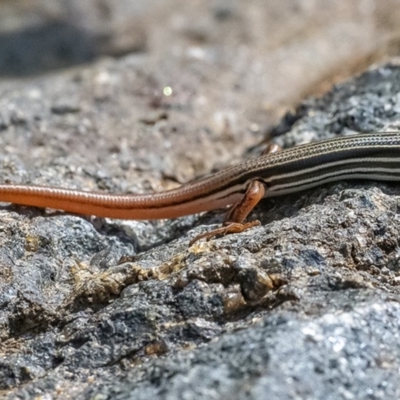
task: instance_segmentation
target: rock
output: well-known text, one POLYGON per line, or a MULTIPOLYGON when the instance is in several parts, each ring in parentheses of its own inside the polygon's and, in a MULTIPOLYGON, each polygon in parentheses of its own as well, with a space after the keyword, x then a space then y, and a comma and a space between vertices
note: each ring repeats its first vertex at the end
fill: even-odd
MULTIPOLYGON (((135 255, 135 241, 119 232, 117 223, 113 231, 97 230, 89 222, 77 217, 3 211, 2 246, 2 364, 0 381, 3 391, 15 387, 10 398, 29 398, 39 393, 66 398, 177 398, 259 398, 267 395, 272 399, 290 398, 294 395, 311 398, 396 398, 400 393, 397 376, 399 352, 399 243, 398 197, 400 189, 396 183, 362 182, 339 182, 303 193, 264 202, 254 213, 264 224, 246 232, 187 247, 188 239, 203 227, 181 235, 175 241, 135 255)), ((313 131, 315 138, 349 133, 348 121, 380 127, 397 125, 397 116, 389 110, 397 107, 396 93, 400 67, 394 62, 367 72, 351 81, 336 87, 323 98, 306 101, 295 115, 293 127, 278 138, 282 143, 292 143, 313 131), (362 114, 364 119, 350 118, 362 114)))
MULTIPOLYGON (((398 399, 400 394, 398 381, 399 337, 399 184, 355 181, 333 183, 307 192, 264 201, 251 215, 263 224, 246 232, 188 246, 189 239, 221 222, 222 211, 168 221, 116 221, 6 205, 0 209, 0 389, 11 400, 37 397, 87 399, 227 398, 398 399)), ((213 169, 215 165, 237 161, 250 146, 255 146, 272 120, 261 106, 266 87, 246 84, 255 71, 245 67, 259 45, 252 46, 248 57, 242 57, 234 46, 217 60, 210 57, 228 38, 217 40, 219 27, 242 14, 229 2, 220 2, 212 11, 213 18, 199 18, 196 25, 185 18, 172 21, 182 40, 175 48, 188 50, 171 56, 159 51, 147 57, 132 55, 54 74, 0 83, 0 166, 2 182, 35 183, 118 192, 146 192, 166 189, 213 169), (207 45, 184 46, 188 39, 207 45)), ((398 128, 400 65, 396 59, 335 87, 323 97, 305 101, 270 131, 270 137, 285 147, 333 136, 398 128)), ((260 67, 255 76, 269 71, 260 67)))

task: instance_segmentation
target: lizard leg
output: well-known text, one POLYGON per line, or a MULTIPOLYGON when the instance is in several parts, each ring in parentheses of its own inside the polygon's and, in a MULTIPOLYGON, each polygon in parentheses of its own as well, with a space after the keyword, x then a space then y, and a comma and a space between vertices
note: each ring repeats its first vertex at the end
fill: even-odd
POLYGON ((278 152, 282 150, 281 146, 275 143, 269 143, 266 147, 261 153, 261 156, 278 152))
POLYGON ((248 215, 263 197, 264 197, 266 189, 264 184, 258 181, 252 181, 248 187, 246 192, 240 200, 231 207, 226 216, 222 227, 199 235, 194 238, 190 241, 189 246, 193 245, 197 241, 204 238, 208 241, 212 238, 218 235, 223 235, 231 233, 240 233, 252 227, 260 225, 259 220, 244 223, 244 221, 248 215))
MULTIPOLYGON (((257 220, 245 223, 244 221, 248 215, 263 197, 265 193, 265 187, 261 182, 253 181, 249 186, 245 194, 242 199, 231 207, 226 216, 222 227, 202 234, 198 235, 189 242, 189 247, 199 240, 204 238, 208 241, 212 238, 219 235, 225 235, 231 233, 240 233, 255 226, 259 226, 261 222, 257 220)), ((281 146, 275 143, 269 143, 266 148, 262 151, 261 156, 278 152, 282 150, 281 146)))

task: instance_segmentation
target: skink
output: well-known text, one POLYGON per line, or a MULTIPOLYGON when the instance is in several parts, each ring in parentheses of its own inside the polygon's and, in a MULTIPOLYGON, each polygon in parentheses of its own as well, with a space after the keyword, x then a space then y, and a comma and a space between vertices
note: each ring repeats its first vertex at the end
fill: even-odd
POLYGON ((208 239, 216 235, 241 231, 258 224, 258 221, 244 223, 249 213, 262 198, 276 196, 301 191, 329 182, 347 179, 362 179, 392 181, 400 181, 400 132, 398 133, 385 133, 363 134, 336 138, 299 146, 251 159, 240 164, 226 168, 212 175, 174 189, 160 193, 133 195, 101 193, 32 185, 0 184, 0 202, 8 202, 27 206, 46 207, 74 213, 121 219, 129 219, 144 220, 172 218, 230 206, 222 227, 198 236, 192 240, 191 244, 203 237, 208 239))

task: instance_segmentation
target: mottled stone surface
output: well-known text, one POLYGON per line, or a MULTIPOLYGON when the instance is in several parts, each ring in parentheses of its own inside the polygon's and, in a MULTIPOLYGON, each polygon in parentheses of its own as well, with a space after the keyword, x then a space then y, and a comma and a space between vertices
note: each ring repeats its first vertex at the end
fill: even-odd
MULTIPOLYGON (((398 399, 400 395, 399 372, 400 186, 395 183, 353 181, 333 183, 314 190, 261 202, 250 218, 258 218, 263 224, 246 232, 188 246, 189 239, 221 222, 223 211, 169 221, 119 221, 69 215, 58 212, 5 205, 0 207, 0 396, 11 399, 212 399, 398 399)), ((271 129, 273 118, 280 113, 279 96, 270 98, 271 68, 279 72, 279 49, 270 67, 261 62, 268 56, 259 49, 267 45, 249 37, 234 24, 242 9, 235 1, 227 10, 223 2, 210 7, 214 29, 207 28, 207 18, 176 18, 188 12, 184 7, 175 11, 175 36, 166 34, 164 40, 171 42, 170 53, 157 40, 148 54, 131 54, 118 60, 104 59, 88 66, 27 79, 0 82, 0 181, 49 184, 83 189, 133 193, 165 190, 223 165, 257 155, 265 133, 285 147, 329 137, 379 130, 398 130, 400 102, 400 64, 396 59, 335 87, 323 97, 306 100, 271 129), (226 23, 246 51, 238 51, 219 25, 226 23), (172 95, 163 90, 170 85, 172 95), (271 99, 272 109, 265 105, 271 99)), ((280 45, 290 54, 284 43, 294 45, 295 29, 280 45)), ((303 81, 286 100, 299 97, 303 91, 303 81)), ((255 25, 250 28, 262 33, 266 27, 255 25)), ((304 14, 314 15, 311 8, 300 8, 304 14)), ((202 2, 194 2, 190 7, 201 7, 202 2)))
MULTIPOLYGON (((195 221, 192 217, 161 224, 160 241, 177 238, 168 244, 156 244, 154 235, 135 227, 143 223, 112 222, 17 208, 2 210, 1 251, 2 268, 1 309, 1 386, 5 393, 15 386, 9 398, 30 398, 43 393, 59 398, 227 398, 259 398, 267 395, 272 399, 311 398, 394 398, 399 396, 398 372, 399 346, 399 211, 399 185, 371 182, 338 182, 303 193, 263 202, 253 215, 262 221, 262 226, 246 232, 187 247, 189 238, 209 227, 201 225, 185 233, 195 221), (146 242, 147 251, 136 252, 146 242)), ((277 140, 286 145, 372 128, 397 127, 398 87, 400 80, 400 69, 394 61, 335 88, 323 98, 307 101, 274 132, 277 140)), ((3 156, 3 176, 10 180, 18 176, 25 182, 30 175, 15 160, 19 159, 20 146, 14 154, 3 156)), ((43 178, 58 184, 54 171, 58 169, 67 176, 69 162, 45 168, 43 178)), ((28 113, 22 126, 11 122, 4 130, 3 141, 13 128, 23 130, 31 118, 28 113)), ((74 182, 82 185, 94 178, 78 170, 74 182)), ((197 223, 218 220, 218 214, 203 217, 197 223)), ((64 113, 74 119, 81 111, 64 113)))

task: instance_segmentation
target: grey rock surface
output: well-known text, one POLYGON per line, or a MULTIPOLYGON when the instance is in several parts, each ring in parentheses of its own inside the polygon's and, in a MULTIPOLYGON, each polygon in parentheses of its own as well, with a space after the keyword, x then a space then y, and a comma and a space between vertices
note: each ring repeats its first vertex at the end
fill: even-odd
MULTIPOLYGON (((189 239, 221 222, 223 211, 169 221, 117 221, 7 205, 0 207, 0 396, 11 399, 236 399, 398 399, 400 395, 399 373, 400 187, 397 183, 339 182, 306 192, 262 202, 250 216, 263 224, 246 232, 188 246, 189 239)), ((244 12, 240 2, 218 2, 204 12, 204 2, 189 2, 168 19, 171 29, 152 36, 150 55, 132 54, 117 60, 105 59, 89 66, 18 81, 0 82, 0 169, 2 182, 49 184, 91 190, 132 193, 165 190, 226 164, 248 157, 254 157, 267 129, 267 137, 286 147, 339 135, 399 129, 400 63, 396 59, 335 87, 322 97, 306 101, 272 128, 271 120, 279 114, 280 101, 297 98, 319 79, 352 56, 361 58, 370 53, 376 26, 370 21, 368 8, 359 17, 360 2, 330 2, 344 26, 352 26, 357 34, 350 38, 331 23, 331 7, 324 15, 304 1, 302 8, 287 9, 287 2, 273 2, 276 13, 253 13, 261 3, 254 1, 244 12), (327 63, 306 65, 294 61, 312 49, 327 63), (350 41, 333 56, 327 49, 345 37, 350 41), (307 19, 319 14, 322 18, 320 24, 307 31, 307 19), (290 31, 276 15, 293 17, 290 31), (275 40, 263 41, 266 32, 276 34, 275 40), (286 65, 285 83, 276 79, 286 65), (263 24, 268 16, 276 25, 263 24), (166 51, 165 43, 175 44, 166 51)), ((396 26, 396 12, 386 15, 396 26)), ((324 7, 326 1, 312 3, 324 7)))
MULTIPOLYGON (((95 399, 190 398, 309 399, 396 399, 399 395, 399 259, 399 185, 374 182, 339 182, 299 194, 263 202, 252 217, 262 220, 262 225, 246 232, 187 247, 188 239, 206 228, 201 225, 166 245, 153 246, 135 255, 137 240, 125 234, 121 225, 94 225, 82 218, 21 209, 3 210, 1 238, 2 242, 2 353, 0 382, 4 391, 14 388, 8 398, 27 399, 46 394, 58 398, 95 399)), ((324 97, 308 101, 276 128, 277 140, 289 145, 311 139, 377 128, 396 129, 400 67, 394 62, 365 73, 356 79, 336 87, 324 97)), ((179 228, 176 224, 167 224, 170 233, 179 228)), ((201 221, 212 221, 217 216, 207 215, 201 221)), ((187 227, 194 221, 189 218, 185 223, 187 227)))

